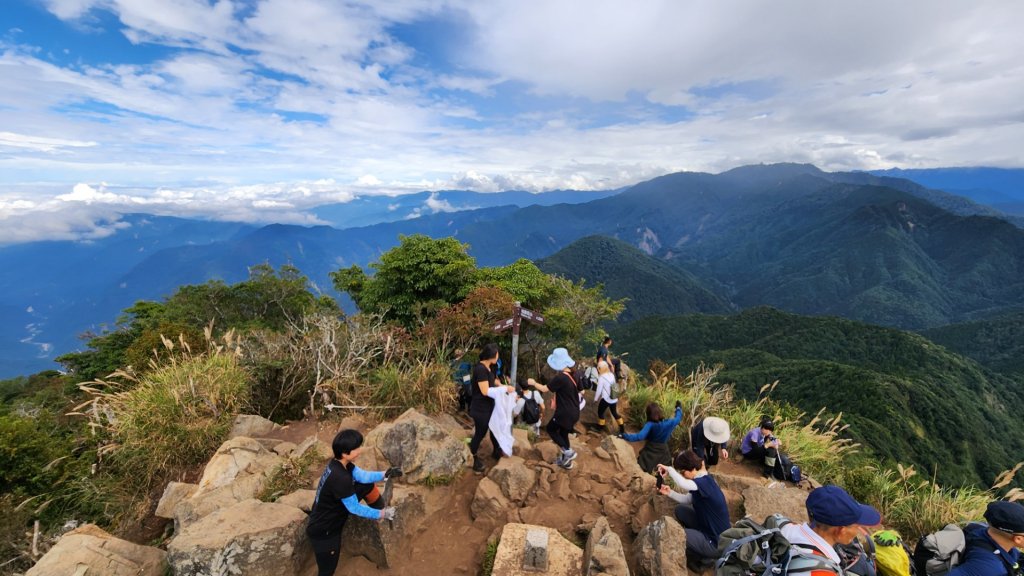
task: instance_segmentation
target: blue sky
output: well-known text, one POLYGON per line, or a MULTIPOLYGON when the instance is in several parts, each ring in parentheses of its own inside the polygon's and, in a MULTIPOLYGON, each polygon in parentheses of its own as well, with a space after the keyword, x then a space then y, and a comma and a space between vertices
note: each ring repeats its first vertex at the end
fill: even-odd
POLYGON ((666 1, 395 0, 387 2, 325 0, 5 0, 0 24, 0 243, 105 235, 119 213, 134 211, 262 222, 314 223, 308 208, 361 195, 451 188, 548 190, 612 188, 678 170, 718 171, 749 162, 807 161, 830 170, 982 165, 1024 167, 1024 46, 1018 26, 1024 19, 1024 3, 1001 1, 724 2, 666 1))

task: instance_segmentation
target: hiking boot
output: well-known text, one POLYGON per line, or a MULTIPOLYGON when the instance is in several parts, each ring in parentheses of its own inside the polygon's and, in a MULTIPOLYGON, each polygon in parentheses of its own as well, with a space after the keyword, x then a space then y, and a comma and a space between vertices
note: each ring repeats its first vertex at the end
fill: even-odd
POLYGON ((557 464, 562 468, 567 470, 571 470, 575 467, 573 466, 575 465, 573 461, 569 460, 570 461, 564 461, 557 464))
POLYGON ((576 451, 570 449, 567 451, 563 451, 562 457, 561 459, 563 463, 569 463, 576 459, 578 455, 576 451))
POLYGON ((602 418, 599 418, 597 422, 597 426, 602 428, 605 427, 606 423, 606 420, 602 418))
POLYGON ((621 430, 624 426, 624 419, 622 418, 618 418, 617 420, 617 424, 621 430))
POLYGON ((472 470, 476 473, 482 473, 485 471, 485 467, 482 461, 478 456, 474 455, 473 458, 473 465, 472 470))

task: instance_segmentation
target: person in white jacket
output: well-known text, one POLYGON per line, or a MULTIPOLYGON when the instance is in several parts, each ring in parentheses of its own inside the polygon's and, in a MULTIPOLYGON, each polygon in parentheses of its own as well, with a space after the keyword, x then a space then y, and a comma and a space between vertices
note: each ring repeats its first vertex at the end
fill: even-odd
POLYGON ((617 408, 618 398, 613 398, 611 394, 612 388, 616 381, 615 376, 605 360, 598 362, 597 369, 599 374, 595 391, 595 398, 599 401, 597 410, 598 424, 599 427, 603 427, 607 424, 604 418, 605 411, 610 409, 611 414, 618 425, 619 431, 623 432, 624 420, 618 413, 617 408))

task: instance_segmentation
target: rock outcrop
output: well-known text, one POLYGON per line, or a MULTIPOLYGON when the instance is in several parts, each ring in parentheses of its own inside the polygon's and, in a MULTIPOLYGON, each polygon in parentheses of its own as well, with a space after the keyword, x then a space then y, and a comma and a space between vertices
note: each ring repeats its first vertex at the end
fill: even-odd
POLYGON ((298 573, 310 552, 308 540, 305 534, 306 514, 292 506, 249 499, 216 511, 186 527, 169 542, 167 560, 176 576, 276 576, 298 573))
POLYGON ((642 529, 634 543, 634 550, 639 576, 688 576, 686 553, 686 534, 682 527, 674 518, 666 516, 651 523, 642 529))
POLYGON ((371 470, 380 470, 392 466, 401 467, 405 474, 404 481, 417 484, 429 478, 453 478, 463 471, 470 457, 469 449, 462 439, 454 435, 445 427, 414 409, 410 409, 393 422, 380 424, 365 437, 364 452, 356 464, 371 470))
POLYGON ((390 505, 396 507, 396 520, 390 521, 372 520, 351 515, 345 525, 342 549, 343 554, 363 556, 380 567, 391 567, 397 558, 403 543, 408 541, 423 521, 425 515, 424 498, 410 486, 394 486, 390 505))
POLYGON ((583 558, 583 576, 629 576, 630 574, 621 539, 610 528, 607 518, 599 517, 590 530, 583 558))
POLYGON ((501 521, 505 519, 507 511, 512 508, 511 502, 504 495, 499 485, 488 477, 480 479, 470 508, 473 519, 479 521, 501 521))
POLYGON ((775 513, 780 513, 796 523, 807 522, 806 501, 809 492, 798 488, 790 487, 777 483, 770 486, 756 486, 747 488, 743 492, 743 506, 746 514, 752 517, 756 521, 761 522, 768 516, 775 513))
POLYGON ((235 419, 231 430, 227 438, 233 438, 241 436, 251 438, 263 438, 281 429, 282 427, 267 419, 257 415, 238 415, 235 419))
POLYGON ((490 471, 487 476, 498 485, 503 495, 511 501, 518 504, 526 500, 537 481, 537 475, 535 471, 527 466, 522 458, 514 456, 501 459, 490 471))
POLYGON ((27 576, 164 576, 167 570, 166 553, 156 548, 136 544, 116 538, 95 525, 87 524, 64 535, 51 550, 26 572, 27 576))

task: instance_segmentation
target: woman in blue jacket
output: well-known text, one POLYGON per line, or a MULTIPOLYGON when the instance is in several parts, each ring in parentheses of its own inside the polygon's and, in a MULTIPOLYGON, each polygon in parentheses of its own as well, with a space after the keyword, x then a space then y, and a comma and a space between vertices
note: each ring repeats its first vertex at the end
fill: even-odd
POLYGON ((672 463, 672 453, 668 446, 668 442, 674 430, 680 423, 682 416, 681 402, 676 401, 674 417, 668 420, 664 419, 661 407, 655 403, 648 404, 646 411, 647 421, 640 431, 632 434, 620 432, 619 437, 631 442, 646 440, 646 444, 641 450, 638 457, 638 463, 644 471, 653 473, 659 463, 669 467, 672 463))

